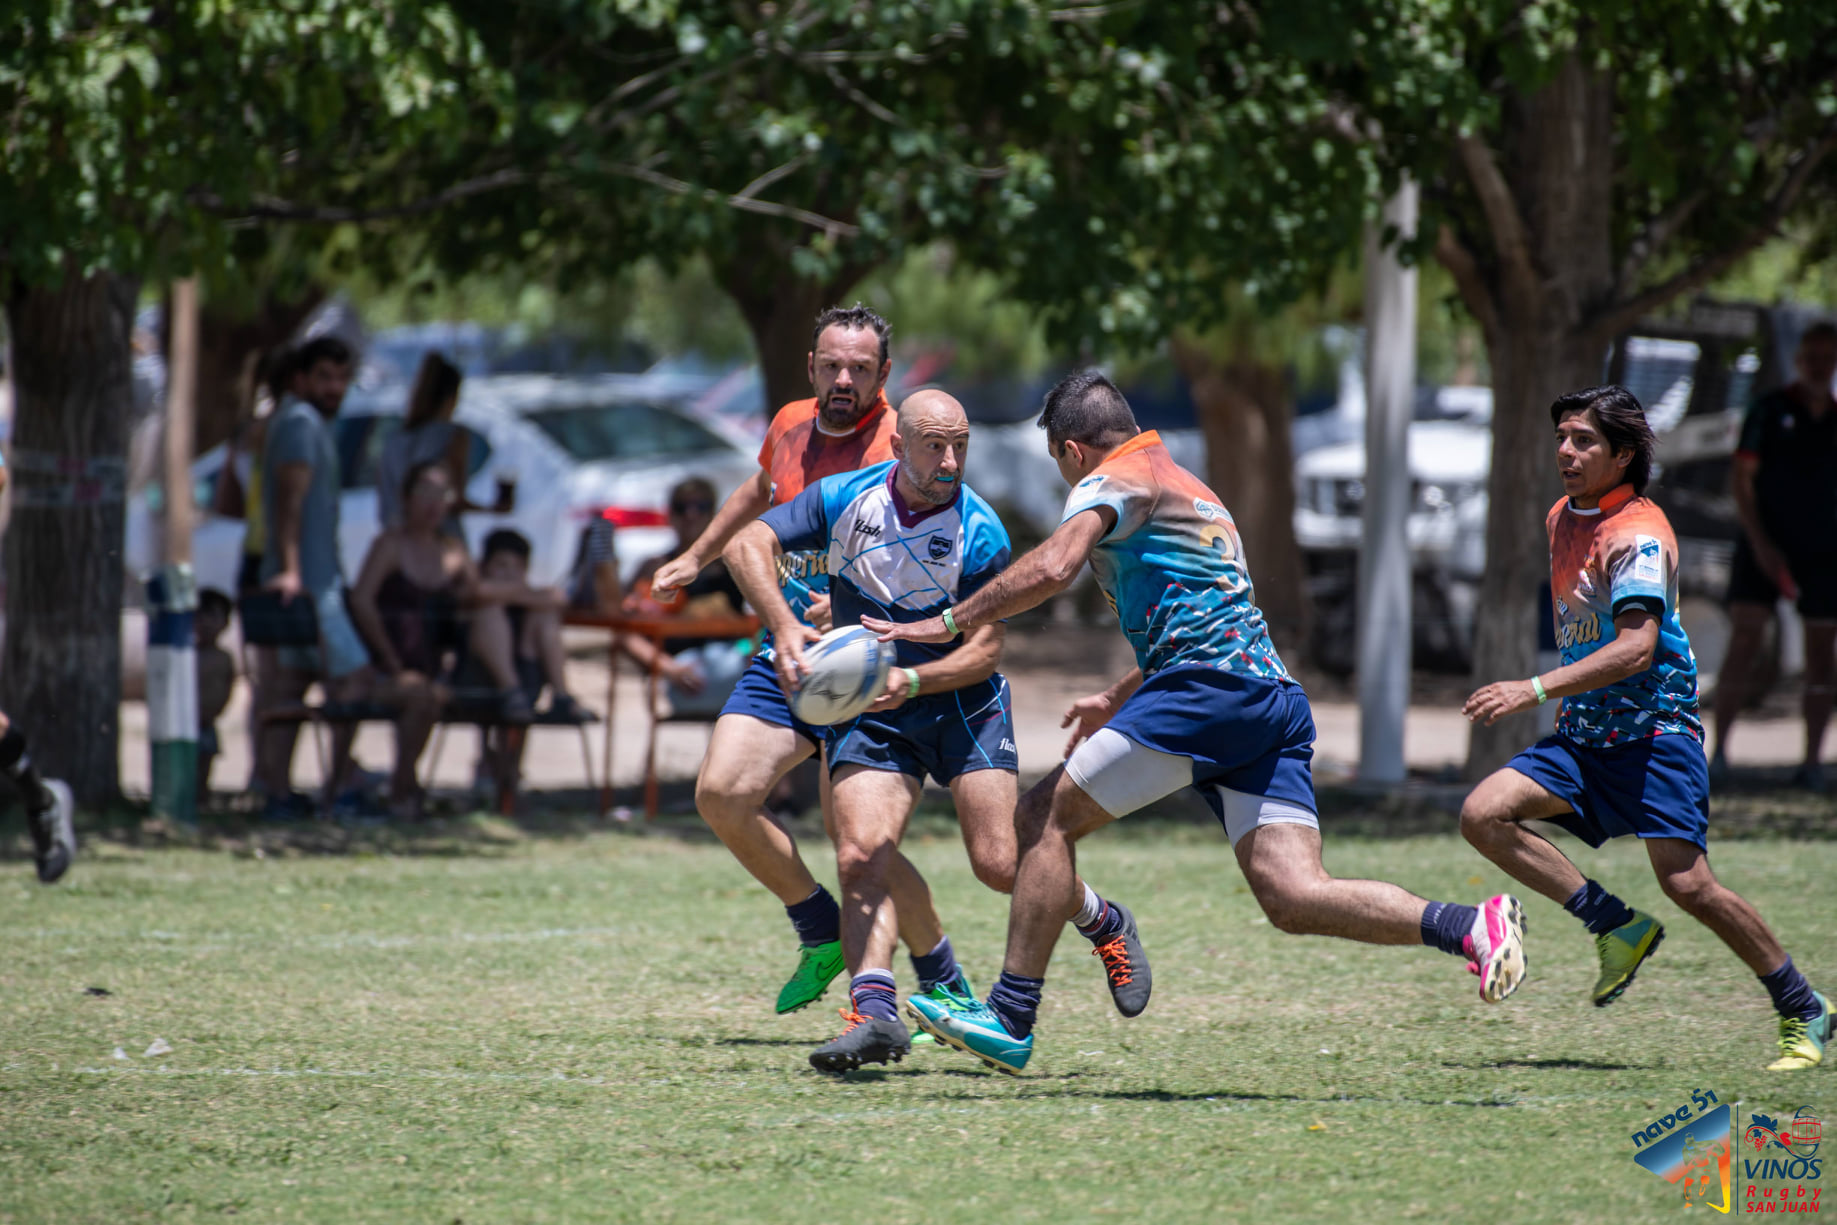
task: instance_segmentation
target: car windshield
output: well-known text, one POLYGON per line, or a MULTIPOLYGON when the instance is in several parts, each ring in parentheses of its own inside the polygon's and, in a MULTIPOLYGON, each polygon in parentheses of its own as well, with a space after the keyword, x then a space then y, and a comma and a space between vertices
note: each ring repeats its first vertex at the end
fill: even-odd
POLYGON ((573 457, 582 461, 629 460, 725 449, 726 445, 719 437, 695 421, 663 407, 636 402, 553 405, 525 413, 526 417, 573 457))

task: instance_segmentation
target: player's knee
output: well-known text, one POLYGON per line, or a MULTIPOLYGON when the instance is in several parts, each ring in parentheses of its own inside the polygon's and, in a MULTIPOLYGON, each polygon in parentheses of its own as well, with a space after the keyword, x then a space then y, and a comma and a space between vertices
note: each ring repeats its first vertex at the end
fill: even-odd
POLYGON ((738 793, 728 781, 705 768, 696 780, 695 803, 698 812, 709 825, 718 831, 750 817, 757 806, 752 797, 738 793))
POLYGON ((1012 894, 1016 870, 1015 860, 1009 855, 972 855, 972 872, 982 884, 1000 894, 1012 894))
POLYGON ((1688 913, 1695 914, 1707 907, 1722 888, 1713 876, 1706 872, 1685 872, 1662 875, 1659 879, 1661 889, 1672 902, 1688 913))
POLYGON ((1460 814, 1460 828, 1464 838, 1471 844, 1479 846, 1493 839, 1513 816, 1510 805, 1491 788, 1483 784, 1464 799, 1460 814))
POLYGON ((1253 886, 1253 891, 1270 924, 1285 934, 1308 934, 1313 929, 1307 918, 1311 909, 1303 891, 1284 883, 1267 880, 1253 886))
POLYGON ((836 855, 839 882, 845 890, 875 881, 883 880, 894 853, 894 847, 888 842, 877 842, 845 837, 837 842, 836 855))

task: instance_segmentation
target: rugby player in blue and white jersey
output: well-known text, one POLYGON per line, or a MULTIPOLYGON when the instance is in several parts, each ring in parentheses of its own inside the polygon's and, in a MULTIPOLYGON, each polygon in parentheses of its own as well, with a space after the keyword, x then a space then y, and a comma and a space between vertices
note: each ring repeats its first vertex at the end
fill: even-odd
MULTIPOLYGON (((898 844, 928 775, 951 789, 973 868, 980 880, 1004 894, 1012 888, 1015 860, 1016 753, 1007 682, 996 670, 1005 630, 998 622, 936 644, 900 643, 884 694, 866 714, 834 728, 826 756, 831 773, 844 954, 852 977, 846 1031, 811 1054, 812 1066, 833 1073, 900 1058, 910 1047, 909 1033, 898 1018, 892 963, 896 916, 887 885, 898 844)), ((724 552, 729 569, 775 636, 778 677, 788 694, 802 679, 804 645, 818 636, 785 601, 776 578, 778 556, 798 549, 826 551, 834 625, 857 625, 865 615, 900 622, 926 619, 976 591, 1009 562, 1009 538, 992 508, 961 482, 970 426, 959 402, 939 391, 920 391, 901 405, 893 441, 894 461, 821 480, 742 531, 724 552)), ((946 937, 927 955, 913 955, 922 995, 962 1001, 975 998, 946 937)))

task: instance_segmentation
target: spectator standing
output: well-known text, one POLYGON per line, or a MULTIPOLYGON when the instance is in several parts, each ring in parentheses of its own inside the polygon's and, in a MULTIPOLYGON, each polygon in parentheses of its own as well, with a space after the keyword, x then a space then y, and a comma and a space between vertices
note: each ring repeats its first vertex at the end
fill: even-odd
MULTIPOLYGON (((318 648, 281 648, 271 655, 257 687, 266 709, 299 702, 315 678, 321 681, 331 702, 353 702, 365 696, 372 682, 368 654, 347 613, 339 554, 341 465, 329 423, 338 413, 352 376, 352 354, 342 341, 328 334, 307 342, 299 351, 292 371, 290 394, 269 421, 262 463, 263 514, 268 535, 261 570, 264 587, 287 600, 310 599, 320 632, 318 648)), ((298 727, 290 723, 264 728, 257 767, 258 788, 267 796, 263 814, 273 818, 301 815, 290 786, 291 763, 298 727)), ((326 781, 328 795, 340 796, 350 775, 355 724, 333 724, 331 775, 326 781)))
POLYGON ((404 486, 409 471, 424 463, 441 463, 457 496, 449 514, 449 524, 457 536, 457 513, 469 511, 490 511, 502 514, 514 509, 514 490, 500 483, 498 502, 488 506, 470 502, 464 496, 468 475, 471 433, 453 421, 463 380, 462 372, 438 352, 425 354, 409 397, 404 425, 385 444, 378 462, 377 482, 379 521, 384 528, 402 527, 404 515, 404 486))
POLYGON ((1742 528, 1733 564, 1728 596, 1732 632, 1718 681, 1715 708, 1715 750, 1709 772, 1714 783, 1728 778, 1727 741, 1741 706, 1760 641, 1778 598, 1794 598, 1804 622, 1806 658, 1802 710, 1806 730, 1805 757, 1793 781, 1816 792, 1826 788, 1820 761, 1823 735, 1837 690, 1837 442, 1837 400, 1833 396, 1833 376, 1837 374, 1837 324, 1826 321, 1806 329, 1796 353, 1796 380, 1760 398, 1746 416, 1734 462, 1733 489, 1742 528))

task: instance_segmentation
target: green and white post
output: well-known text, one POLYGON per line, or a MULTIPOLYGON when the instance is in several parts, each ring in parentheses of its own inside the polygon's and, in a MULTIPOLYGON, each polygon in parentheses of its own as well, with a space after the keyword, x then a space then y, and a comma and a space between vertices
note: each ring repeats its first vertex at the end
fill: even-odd
POLYGON ((151 758, 151 800, 153 815, 189 826, 196 823, 198 810, 197 741, 199 718, 194 622, 198 599, 195 577, 189 563, 169 564, 153 575, 147 585, 149 639, 146 663, 148 730, 151 758))

